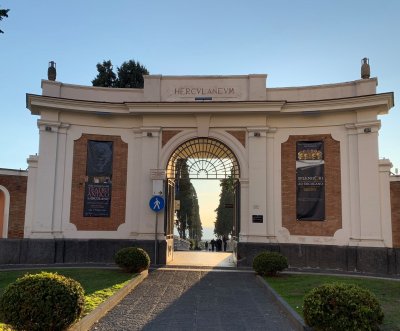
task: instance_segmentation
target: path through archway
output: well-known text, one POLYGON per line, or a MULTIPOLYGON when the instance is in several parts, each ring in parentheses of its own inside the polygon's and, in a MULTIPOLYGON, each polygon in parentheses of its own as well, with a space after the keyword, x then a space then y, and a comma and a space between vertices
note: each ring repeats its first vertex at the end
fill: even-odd
MULTIPOLYGON (((240 186, 239 182, 240 172, 238 160, 230 148, 220 141, 212 138, 195 138, 187 141, 178 146, 169 159, 166 170, 167 174, 166 196, 167 200, 165 215, 165 232, 168 238, 172 238, 175 228, 181 238, 188 238, 199 248, 206 252, 203 242, 200 246, 201 229, 197 223, 201 221, 190 211, 197 208, 198 199, 192 181, 205 182, 208 187, 216 186, 207 184, 213 181, 229 183, 232 191, 231 198, 221 207, 228 209, 227 215, 218 216, 219 219, 228 218, 228 225, 224 228, 218 228, 221 239, 224 237, 228 239, 233 252, 232 259, 236 263, 237 244, 240 228, 239 210, 240 206, 240 186), (191 197, 195 203, 189 202, 191 197)), ((210 257, 210 263, 215 267, 216 254, 210 257)), ((219 199, 219 192, 215 192, 215 199, 219 199)), ((196 258, 191 259, 192 265, 196 263, 196 258)), ((184 261, 188 261, 187 253, 184 261)), ((221 255, 222 260, 226 259, 221 255)))

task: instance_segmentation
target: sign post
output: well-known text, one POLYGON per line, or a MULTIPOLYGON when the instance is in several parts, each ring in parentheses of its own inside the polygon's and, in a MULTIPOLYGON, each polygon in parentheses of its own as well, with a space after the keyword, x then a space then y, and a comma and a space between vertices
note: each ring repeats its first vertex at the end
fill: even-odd
POLYGON ((150 209, 156 212, 155 223, 155 249, 154 264, 157 264, 157 249, 158 239, 157 235, 158 229, 158 212, 162 210, 164 208, 165 202, 163 197, 159 195, 155 195, 150 199, 149 204, 150 209))

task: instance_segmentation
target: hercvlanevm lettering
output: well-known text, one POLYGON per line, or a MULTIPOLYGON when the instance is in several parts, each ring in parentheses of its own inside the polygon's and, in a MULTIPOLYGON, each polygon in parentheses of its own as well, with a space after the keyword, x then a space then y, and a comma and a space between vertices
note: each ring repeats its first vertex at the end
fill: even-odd
POLYGON ((185 87, 181 87, 179 88, 175 88, 174 93, 175 91, 175 95, 228 95, 235 94, 235 89, 231 87, 227 87, 205 88, 195 88, 185 87))

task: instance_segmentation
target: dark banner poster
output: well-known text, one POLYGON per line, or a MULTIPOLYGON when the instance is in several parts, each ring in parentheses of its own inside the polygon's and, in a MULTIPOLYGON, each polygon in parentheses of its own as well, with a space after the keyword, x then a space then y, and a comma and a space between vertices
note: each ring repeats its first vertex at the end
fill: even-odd
POLYGON ((87 176, 91 177, 92 176, 100 177, 103 176, 111 176, 112 174, 113 147, 113 142, 107 141, 94 141, 88 140, 87 161, 87 176))
POLYGON ((324 145, 322 141, 308 142, 298 141, 296 147, 296 194, 296 200, 297 220, 325 220, 325 187, 324 164, 324 145))
POLYGON ((84 217, 110 217, 111 201, 111 183, 100 183, 102 184, 94 183, 86 183, 85 186, 84 212, 84 217))

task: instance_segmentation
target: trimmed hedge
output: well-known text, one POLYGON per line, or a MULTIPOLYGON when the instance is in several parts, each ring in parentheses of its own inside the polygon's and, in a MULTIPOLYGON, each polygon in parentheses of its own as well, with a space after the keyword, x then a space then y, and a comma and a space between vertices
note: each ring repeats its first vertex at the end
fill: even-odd
POLYGON ((305 295, 304 301, 303 312, 306 324, 318 330, 334 331, 339 330, 359 331, 364 330, 379 330, 379 325, 382 324, 384 316, 380 304, 374 295, 368 290, 352 284, 334 283, 330 284, 325 284, 315 288, 305 295))
POLYGON ((116 254, 115 259, 115 263, 121 268, 125 271, 131 273, 138 273, 149 268, 150 264, 150 258, 146 251, 140 248, 134 247, 129 247, 119 250, 116 254))
POLYGON ((81 285, 77 281, 55 273, 42 272, 38 274, 28 274, 18 279, 14 282, 8 285, 0 299, 0 320, 5 323, 11 325, 14 329, 19 330, 41 331, 46 330, 64 330, 72 324, 81 316, 84 305, 84 291, 81 285))
POLYGON ((288 262, 286 257, 276 252, 266 251, 260 253, 254 258, 253 263, 253 268, 256 272, 258 274, 262 276, 267 276, 265 275, 274 276, 278 273, 276 272, 282 271, 288 267, 288 262))

